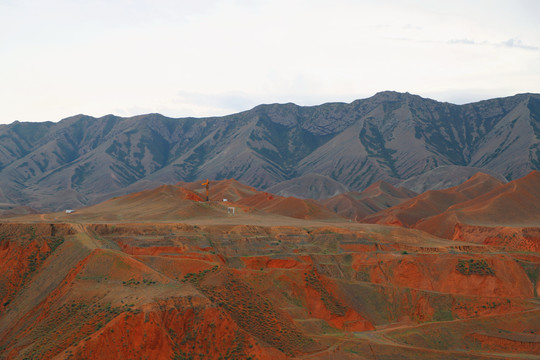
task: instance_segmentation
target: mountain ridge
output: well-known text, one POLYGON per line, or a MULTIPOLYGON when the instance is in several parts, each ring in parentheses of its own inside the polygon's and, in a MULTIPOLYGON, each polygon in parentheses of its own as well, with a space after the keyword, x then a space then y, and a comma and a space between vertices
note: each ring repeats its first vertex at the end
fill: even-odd
POLYGON ((487 169, 512 180, 540 167, 540 94, 523 94, 462 105, 443 103, 411 94, 385 91, 368 98, 346 103, 333 103, 304 107, 293 104, 263 104, 246 111, 221 117, 172 119, 159 114, 148 114, 125 118, 109 115, 98 118, 80 114, 55 123, 13 123, 0 128, 0 203, 23 205, 46 211, 91 205, 110 197, 154 187, 159 184, 208 178, 217 180, 233 178, 261 190, 311 173, 326 177, 352 191, 361 191, 376 181, 383 180, 394 185, 440 166, 449 165, 487 169))

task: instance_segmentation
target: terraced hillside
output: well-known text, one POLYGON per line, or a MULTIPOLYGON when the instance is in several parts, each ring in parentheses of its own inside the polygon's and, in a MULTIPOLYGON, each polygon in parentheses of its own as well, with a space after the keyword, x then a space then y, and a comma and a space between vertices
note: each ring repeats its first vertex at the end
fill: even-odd
POLYGON ((536 284, 540 267, 540 256, 536 253, 494 251, 488 246, 440 239, 419 231, 395 227, 343 223, 338 226, 293 219, 280 225, 231 224, 225 218, 214 222, 182 223, 79 223, 66 224, 36 223, 0 224, 0 310, 0 359, 283 359, 294 358, 317 359, 394 359, 398 355, 405 359, 475 359, 539 357, 540 319, 536 284))

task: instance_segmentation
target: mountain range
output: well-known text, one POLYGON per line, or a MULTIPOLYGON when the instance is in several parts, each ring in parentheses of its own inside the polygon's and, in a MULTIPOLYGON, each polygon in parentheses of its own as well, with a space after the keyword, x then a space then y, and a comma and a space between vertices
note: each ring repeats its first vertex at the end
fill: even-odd
MULTIPOLYGON (((361 191, 380 180, 396 185, 409 181, 408 188, 422 193, 430 180, 423 174, 437 174, 437 169, 442 168, 451 175, 470 168, 483 169, 505 181, 517 179, 540 167, 540 94, 523 94, 462 105, 443 103, 407 93, 381 92, 369 98, 347 103, 334 103, 305 107, 289 104, 260 105, 248 111, 223 117, 174 119, 157 114, 151 114, 125 118, 109 115, 97 118, 80 114, 57 122, 29 123, 16 122, 0 126, 0 206, 3 210, 25 205, 44 212, 95 204, 111 197, 152 188, 165 183, 189 182, 201 179, 219 180, 233 178, 260 190, 271 189, 278 194, 317 198, 330 197, 346 191, 361 191)), ((458 185, 446 182, 445 186, 458 185)))

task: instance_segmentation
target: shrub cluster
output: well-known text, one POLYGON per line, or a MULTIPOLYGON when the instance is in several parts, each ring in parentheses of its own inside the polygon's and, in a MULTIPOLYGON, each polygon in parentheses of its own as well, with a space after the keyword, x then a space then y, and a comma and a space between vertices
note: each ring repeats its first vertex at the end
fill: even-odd
POLYGON ((320 297, 321 301, 325 304, 326 308, 333 314, 339 316, 345 316, 347 311, 347 307, 340 303, 340 301, 333 296, 323 285, 319 278, 318 274, 316 273, 315 269, 310 269, 312 270, 304 274, 304 279, 307 285, 311 287, 320 293, 320 297))
POLYGON ((476 260, 472 259, 466 260, 461 260, 461 258, 456 266, 456 270, 461 273, 465 275, 471 275, 473 274, 486 276, 490 275, 494 275, 494 271, 488 264, 485 260, 476 260))
MULTIPOLYGON (((192 283, 214 303, 228 312, 235 321, 244 329, 258 338, 291 356, 314 344, 313 340, 304 336, 285 315, 276 309, 269 299, 244 282, 234 277, 232 273, 224 272, 221 285, 203 284, 203 278, 211 273, 219 271, 217 266, 197 273, 186 274, 183 281, 192 283)), ((232 357, 236 358, 247 358, 245 357, 232 357)))

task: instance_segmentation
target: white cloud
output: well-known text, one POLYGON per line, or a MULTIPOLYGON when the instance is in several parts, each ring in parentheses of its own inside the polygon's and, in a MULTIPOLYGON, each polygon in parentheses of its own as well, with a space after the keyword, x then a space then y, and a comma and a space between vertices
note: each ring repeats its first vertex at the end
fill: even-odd
POLYGON ((540 48, 536 46, 532 46, 524 44, 521 40, 513 38, 502 42, 502 45, 507 47, 514 48, 518 48, 528 50, 540 50, 540 48))
POLYGON ((534 46, 529 45, 525 44, 519 39, 514 38, 499 42, 478 41, 465 38, 463 39, 453 39, 448 41, 449 44, 461 44, 472 45, 495 46, 501 46, 509 48, 513 48, 536 51, 540 50, 540 47, 534 46))

